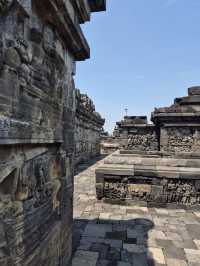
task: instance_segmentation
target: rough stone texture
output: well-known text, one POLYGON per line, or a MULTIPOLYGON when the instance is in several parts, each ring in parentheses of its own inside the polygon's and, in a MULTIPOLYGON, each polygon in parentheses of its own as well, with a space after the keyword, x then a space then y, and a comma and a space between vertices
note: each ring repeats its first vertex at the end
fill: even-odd
POLYGON ((95 107, 91 99, 85 94, 81 94, 79 90, 76 90, 76 106, 75 129, 75 164, 82 162, 87 161, 96 156, 100 155, 100 140, 101 134, 105 120, 101 118, 100 114, 95 111, 95 107))
POLYGON ((145 151, 154 150, 158 150, 158 135, 156 131, 156 127, 154 125, 150 124, 147 123, 147 117, 145 116, 125 116, 123 120, 121 122, 117 122, 117 125, 114 132, 114 136, 118 138, 120 143, 120 147, 123 147, 129 150, 138 150, 145 151))
POLYGON ((115 137, 113 137, 101 135, 101 141, 100 145, 101 149, 101 153, 102 155, 106 155, 111 154, 116 151, 120 148, 119 138, 115 137))
POLYGON ((192 207, 200 207, 200 155, 199 151, 200 135, 200 100, 199 96, 200 92, 200 87, 189 88, 187 97, 177 98, 172 106, 163 108, 156 109, 152 114, 152 120, 155 125, 147 125, 147 117, 127 117, 119 123, 114 133, 115 139, 118 137, 121 152, 117 152, 107 159, 102 167, 96 170, 96 183, 97 197, 100 199, 104 198, 108 200, 121 201, 128 203, 139 203, 148 206, 177 207, 177 206, 192 207), (149 131, 154 133, 149 135, 149 131))
POLYGON ((200 162, 199 158, 188 157, 184 158, 180 155, 163 157, 167 155, 161 153, 139 154, 127 154, 127 150, 125 155, 118 152, 105 159, 104 164, 96 170, 96 181, 97 197, 100 199, 105 198, 116 202, 120 200, 127 204, 134 202, 142 203, 146 206, 159 205, 163 207, 172 207, 174 204, 183 206, 195 206, 200 204, 199 182, 200 170, 200 162))
POLYGON ((75 177, 74 206, 74 235, 75 251, 73 261, 74 265, 82 265, 87 259, 89 262, 97 260, 97 264, 92 265, 104 266, 111 265, 116 266, 120 265, 129 266, 147 266, 151 265, 155 266, 159 265, 172 266, 184 266, 199 265, 200 253, 200 213, 196 211, 180 209, 149 208, 138 206, 126 206, 106 203, 96 199, 95 182, 95 170, 104 165, 103 160, 87 168, 75 177))
POLYGON ((170 152, 198 152, 200 147, 200 117, 199 113, 200 109, 200 87, 193 87, 188 89, 188 97, 176 98, 173 105, 169 107, 160 108, 156 108, 152 115, 152 120, 160 130, 160 150, 170 152))
POLYGON ((74 126, 75 116, 75 90, 73 78, 75 71, 75 61, 88 59, 90 51, 79 24, 90 19, 90 7, 94 10, 100 2, 81 0, 72 1, 60 0, 56 1, 48 0, 0 0, 0 237, 0 266, 25 265, 29 266, 40 265, 48 266, 67 265, 71 259, 72 239, 72 209, 73 187, 74 126))

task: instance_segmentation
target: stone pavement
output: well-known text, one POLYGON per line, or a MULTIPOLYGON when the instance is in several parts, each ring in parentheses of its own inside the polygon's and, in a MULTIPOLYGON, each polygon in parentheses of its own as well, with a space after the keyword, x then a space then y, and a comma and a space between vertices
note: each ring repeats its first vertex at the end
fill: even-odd
POLYGON ((145 207, 112 205, 96 200, 95 191, 95 169, 102 163, 102 159, 89 167, 84 170, 75 176, 74 207, 74 253, 72 266, 154 266, 160 265, 175 266, 200 266, 200 212, 190 211, 186 211, 182 209, 161 209, 153 208, 149 209, 145 207))

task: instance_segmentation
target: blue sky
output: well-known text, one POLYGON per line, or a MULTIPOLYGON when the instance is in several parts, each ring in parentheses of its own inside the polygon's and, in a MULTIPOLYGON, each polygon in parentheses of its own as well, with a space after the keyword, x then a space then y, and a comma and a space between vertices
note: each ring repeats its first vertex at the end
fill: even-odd
POLYGON ((97 13, 92 15, 92 21, 82 26, 91 48, 91 59, 77 64, 76 86, 83 92, 88 94, 93 99, 96 106, 96 110, 101 113, 106 120, 105 129, 111 131, 115 125, 115 122, 121 120, 125 112, 124 110, 127 106, 129 115, 149 115, 154 108, 171 105, 175 97, 187 95, 187 87, 200 84, 200 0, 126 0, 122 1, 118 0, 107 0, 107 12, 103 13, 97 13))

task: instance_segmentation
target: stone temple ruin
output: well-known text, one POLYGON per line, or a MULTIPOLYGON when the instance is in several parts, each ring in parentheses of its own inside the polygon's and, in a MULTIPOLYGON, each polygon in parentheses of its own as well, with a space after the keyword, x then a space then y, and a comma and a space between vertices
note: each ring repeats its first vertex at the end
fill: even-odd
POLYGON ((169 107, 155 109, 151 117, 153 124, 148 124, 146 117, 142 116, 141 117, 127 116, 122 121, 118 123, 114 133, 113 142, 119 144, 120 149, 106 159, 103 166, 99 167, 96 171, 96 189, 98 198, 113 202, 122 202, 127 204, 138 203, 147 206, 178 207, 190 207, 199 206, 200 202, 200 155, 199 150, 200 146, 200 87, 193 87, 188 89, 188 96, 175 99, 174 104, 169 107))
POLYGON ((76 95, 73 76, 75 75, 75 62, 87 59, 90 55, 90 50, 79 24, 89 21, 91 12, 101 11, 105 10, 105 0, 0 0, 0 150, 0 266, 11 266, 13 265, 42 266, 68 265, 71 259, 72 239, 72 207, 74 160, 74 134, 76 125, 77 136, 81 138, 78 144, 76 158, 80 158, 84 152, 89 155, 98 153, 98 141, 100 129, 105 121, 94 111, 94 107, 86 95, 76 95), (92 131, 92 139, 86 139, 87 131, 92 131), (83 147, 88 140, 90 147, 83 147), (77 107, 74 105, 78 99, 77 107))
POLYGON ((75 163, 78 164, 78 163, 88 161, 92 158, 97 157, 100 153, 100 138, 102 130, 105 120, 101 117, 99 113, 96 112, 94 104, 90 98, 86 94, 81 94, 79 90, 76 90, 76 105, 75 128, 75 163))

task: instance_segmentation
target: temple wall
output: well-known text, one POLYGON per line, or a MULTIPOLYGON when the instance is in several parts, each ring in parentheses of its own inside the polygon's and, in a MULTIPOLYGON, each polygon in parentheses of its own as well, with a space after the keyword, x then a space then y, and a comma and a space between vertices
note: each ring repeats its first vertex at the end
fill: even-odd
POLYGON ((114 132, 115 141, 118 140, 119 146, 124 149, 135 151, 147 151, 158 150, 159 146, 159 138, 158 134, 157 129, 153 124, 148 124, 147 121, 147 117, 142 117, 144 116, 139 117, 135 116, 131 117, 126 116, 121 122, 117 122, 117 126, 114 132))
POLYGON ((75 73, 75 62, 89 58, 89 47, 78 24, 90 19, 89 3, 80 1, 24 0, 0 0, 0 236, 0 266, 21 266, 25 265, 30 266, 41 265, 45 266, 66 265, 70 262, 72 243, 72 214, 74 149, 75 113, 75 87, 73 77, 75 73))
POLYGON ((105 121, 101 117, 95 110, 95 107, 91 99, 85 94, 81 94, 78 89, 76 92, 76 106, 75 129, 75 162, 76 164, 87 161, 99 155, 100 155, 100 148, 101 134, 103 126, 105 121))
POLYGON ((171 126, 166 126, 161 129, 160 149, 161 151, 170 152, 198 152, 200 149, 200 129, 199 125, 197 126, 183 126, 179 127, 171 126))
POLYGON ((184 97, 176 98, 171 106, 167 107, 155 108, 154 112, 152 112, 151 119, 154 124, 147 124, 147 117, 126 116, 122 121, 118 122, 114 132, 113 140, 118 140, 120 147, 119 151, 109 156, 104 160, 104 164, 96 169, 96 190, 98 199, 106 199, 106 202, 112 202, 116 203, 120 201, 127 204, 136 203, 142 204, 149 207, 190 208, 199 209, 200 205, 200 100, 200 86, 188 88, 188 95, 184 97), (125 145, 120 145, 121 140, 125 140, 125 145))
POLYGON ((116 151, 120 148, 120 142, 119 138, 115 137, 105 136, 101 136, 101 145, 100 143, 101 150, 101 154, 103 155, 107 155, 111 154, 116 151))

